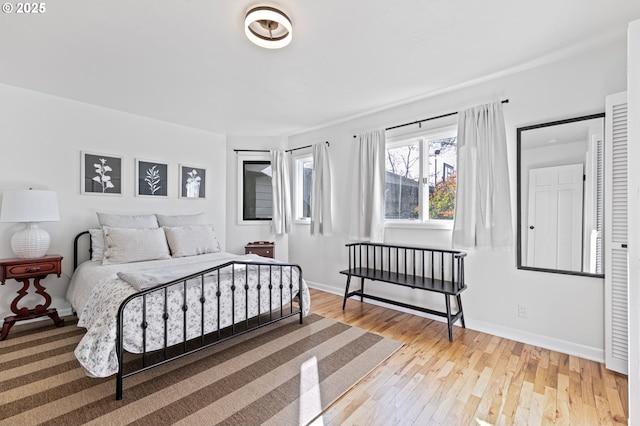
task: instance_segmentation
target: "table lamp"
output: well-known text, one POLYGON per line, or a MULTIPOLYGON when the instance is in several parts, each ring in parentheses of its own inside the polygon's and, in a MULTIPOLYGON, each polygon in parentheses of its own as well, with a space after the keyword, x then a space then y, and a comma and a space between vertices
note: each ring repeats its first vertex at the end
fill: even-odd
POLYGON ((29 190, 10 190, 4 191, 0 213, 0 222, 25 222, 27 227, 16 232, 11 239, 12 250, 17 258, 36 258, 45 256, 50 244, 50 236, 48 232, 38 226, 38 222, 59 221, 59 215, 56 191, 27 189, 29 190))

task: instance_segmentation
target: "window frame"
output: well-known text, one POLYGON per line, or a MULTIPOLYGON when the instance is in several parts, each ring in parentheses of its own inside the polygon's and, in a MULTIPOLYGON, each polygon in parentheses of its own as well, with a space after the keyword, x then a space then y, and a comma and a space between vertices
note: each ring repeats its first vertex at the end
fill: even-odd
POLYGON ((305 154, 297 154, 293 155, 294 171, 294 205, 293 209, 294 217, 293 222, 297 224, 310 224, 310 217, 302 217, 303 205, 304 195, 303 197, 304 185, 304 177, 303 172, 305 163, 312 163, 312 175, 313 173, 313 153, 307 153, 305 154))
MULTIPOLYGON (((418 228, 448 230, 452 230, 454 220, 436 219, 430 219, 428 214, 424 217, 425 209, 428 213, 429 199, 429 188, 428 177, 431 173, 429 162, 427 157, 425 165, 424 153, 428 149, 425 149, 430 140, 436 140, 454 136, 457 138, 457 125, 451 124, 438 127, 399 134, 386 138, 385 147, 385 164, 386 162, 386 153, 387 149, 404 145, 419 140, 419 157, 420 155, 418 201, 420 208, 419 218, 415 219, 384 219, 384 226, 390 228, 418 228)), ((457 156, 457 139, 456 141, 456 158, 457 156)))
POLYGON ((244 162, 270 162, 270 157, 269 153, 253 153, 247 154, 237 153, 237 189, 236 193, 237 199, 237 225, 263 225, 270 224, 272 220, 271 218, 267 219, 244 219, 244 162))

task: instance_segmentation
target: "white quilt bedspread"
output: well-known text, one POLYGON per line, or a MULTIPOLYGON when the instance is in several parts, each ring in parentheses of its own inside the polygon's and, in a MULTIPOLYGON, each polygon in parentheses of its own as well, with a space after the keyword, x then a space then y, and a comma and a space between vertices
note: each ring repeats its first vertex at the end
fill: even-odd
MULTIPOLYGON (((107 377, 117 372, 116 337, 117 314, 120 304, 129 296, 137 292, 131 284, 119 277, 117 269, 123 269, 129 273, 128 279, 148 279, 152 270, 165 277, 175 276, 177 270, 186 275, 222 264, 231 260, 267 262, 272 260, 252 255, 239 256, 219 253, 214 259, 207 257, 205 262, 183 261, 171 259, 165 261, 141 262, 136 271, 128 263, 125 268, 115 268, 111 264, 106 275, 100 279, 87 296, 83 295, 76 303, 84 306, 79 314, 79 325, 88 329, 75 350, 75 356, 90 377, 107 377)), ((183 283, 169 287, 166 296, 168 302, 167 339, 165 343, 165 323, 163 319, 164 291, 154 291, 146 297, 144 320, 147 324, 146 333, 146 350, 151 351, 182 342, 185 318, 187 325, 187 339, 200 336, 202 324, 201 309, 202 283, 199 278, 186 282, 187 291, 186 312, 181 308, 185 305, 183 298, 183 283)), ((258 291, 258 269, 256 265, 248 265, 248 274, 244 265, 235 265, 233 275, 235 279, 235 311, 232 319, 237 323, 258 315, 258 293, 260 298, 260 313, 268 312, 270 308, 279 310, 281 301, 279 284, 283 282, 282 301, 286 306, 298 293, 298 277, 296 269, 285 268, 281 278, 279 268, 260 267, 260 280, 263 287, 258 291), (248 299, 248 312, 245 307, 245 292, 248 299), (269 289, 267 284, 271 278, 273 289, 269 289), (245 281, 250 289, 245 291, 245 281), (293 288, 289 289, 291 277, 293 288)), ((231 268, 225 268, 220 275, 220 324, 218 324, 218 275, 208 276, 204 283, 204 332, 209 333, 232 324, 231 286, 232 280, 231 268)), ((142 353, 142 337, 143 309, 141 300, 137 299, 128 304, 124 312, 124 349, 129 352, 142 353)), ((310 298, 306 283, 302 281, 301 295, 304 315, 309 314, 310 298)), ((81 293, 82 283, 74 283, 75 292, 81 293)), ((80 311, 80 306, 73 306, 80 311)))

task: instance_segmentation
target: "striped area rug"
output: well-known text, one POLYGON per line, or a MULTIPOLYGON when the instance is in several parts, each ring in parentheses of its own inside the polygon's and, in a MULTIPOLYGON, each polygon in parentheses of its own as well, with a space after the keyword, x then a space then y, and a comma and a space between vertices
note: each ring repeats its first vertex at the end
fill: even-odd
POLYGON ((258 424, 291 425, 308 423, 373 369, 401 347, 401 343, 311 313, 300 326, 296 316, 124 380, 124 400, 115 401, 115 378, 99 379, 86 377, 72 353, 84 332, 68 319, 62 328, 44 327, 21 331, 16 327, 0 345, 0 425, 25 425, 38 424, 73 425, 77 424, 114 425, 208 424, 249 425, 258 424))

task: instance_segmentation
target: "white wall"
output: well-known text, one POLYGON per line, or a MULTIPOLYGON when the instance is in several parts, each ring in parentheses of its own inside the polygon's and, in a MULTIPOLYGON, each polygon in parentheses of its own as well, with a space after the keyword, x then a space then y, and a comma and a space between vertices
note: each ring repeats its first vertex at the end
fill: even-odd
MULTIPOLYGON (((226 155, 225 136, 180 126, 5 85, 0 86, 0 192, 9 189, 49 189, 57 192, 61 221, 41 224, 51 235, 52 241, 49 252, 64 255, 63 266, 64 275, 60 277, 49 276, 43 282, 53 299, 52 306, 61 309, 61 314, 70 312, 65 297, 73 262, 73 237, 79 232, 97 224, 96 211, 131 213, 163 212, 172 213, 205 212, 216 229, 220 242, 224 247, 226 228, 226 210, 221 202, 225 200, 226 155), (123 196, 80 195, 80 154, 82 150, 123 156, 123 196), (169 162, 169 196, 162 199, 140 198, 134 196, 135 158, 169 162), (207 168, 207 200, 178 199, 178 167, 179 163, 207 168)), ((0 317, 11 315, 9 307, 21 285, 12 279, 0 288, 0 317)), ((0 222, 0 258, 14 257, 10 246, 10 236, 23 225, 0 222)), ((39 295, 28 295, 19 306, 34 306, 42 301, 39 295)))
POLYGON ((637 219, 640 215, 640 171, 637 166, 637 160, 640 156, 640 19, 630 23, 628 35, 629 39, 628 52, 628 139, 629 143, 628 154, 630 165, 628 169, 629 223, 629 304, 629 374, 628 378, 629 388, 629 401, 637 401, 629 404, 629 425, 635 425, 640 424, 640 404, 636 404, 640 397, 640 254, 640 224, 637 219))
POLYGON ((285 149, 286 138, 276 137, 232 136, 227 136, 227 145, 226 160, 228 165, 226 176, 227 190, 226 203, 228 212, 227 221, 227 251, 238 254, 244 254, 244 247, 248 242, 257 241, 273 241, 275 245, 275 255, 277 259, 287 261, 289 254, 288 235, 275 235, 270 232, 270 221, 256 221, 249 223, 239 223, 238 216, 238 198, 242 196, 238 186, 238 158, 263 160, 270 161, 269 153, 247 152, 238 154, 233 150, 258 150, 285 149))
MULTIPOLYGON (((621 39, 608 45, 556 63, 545 65, 353 120, 291 137, 289 143, 294 147, 327 139, 331 144, 330 151, 334 184, 336 235, 324 238, 310 237, 307 225, 298 225, 290 237, 290 260, 302 265, 306 279, 319 287, 340 293, 344 291, 345 277, 337 272, 347 267, 347 252, 344 246, 347 242, 349 186, 355 134, 438 115, 483 103, 508 98, 510 103, 504 105, 508 143, 514 230, 516 207, 516 127, 585 115, 604 111, 605 95, 626 89, 626 41, 621 39)), ((536 272, 516 269, 515 241, 512 252, 470 252, 467 258, 466 275, 469 287, 463 296, 467 326, 593 359, 603 360, 603 279, 536 272), (528 319, 518 318, 518 304, 528 305, 528 319)), ((385 241, 436 246, 450 246, 451 231, 420 229, 386 228, 385 241)), ((443 307, 442 296, 386 286, 378 292, 388 295, 392 292, 403 301, 443 307)), ((385 286, 371 284, 368 289, 385 286)), ((349 301, 352 307, 359 302, 349 301)))

